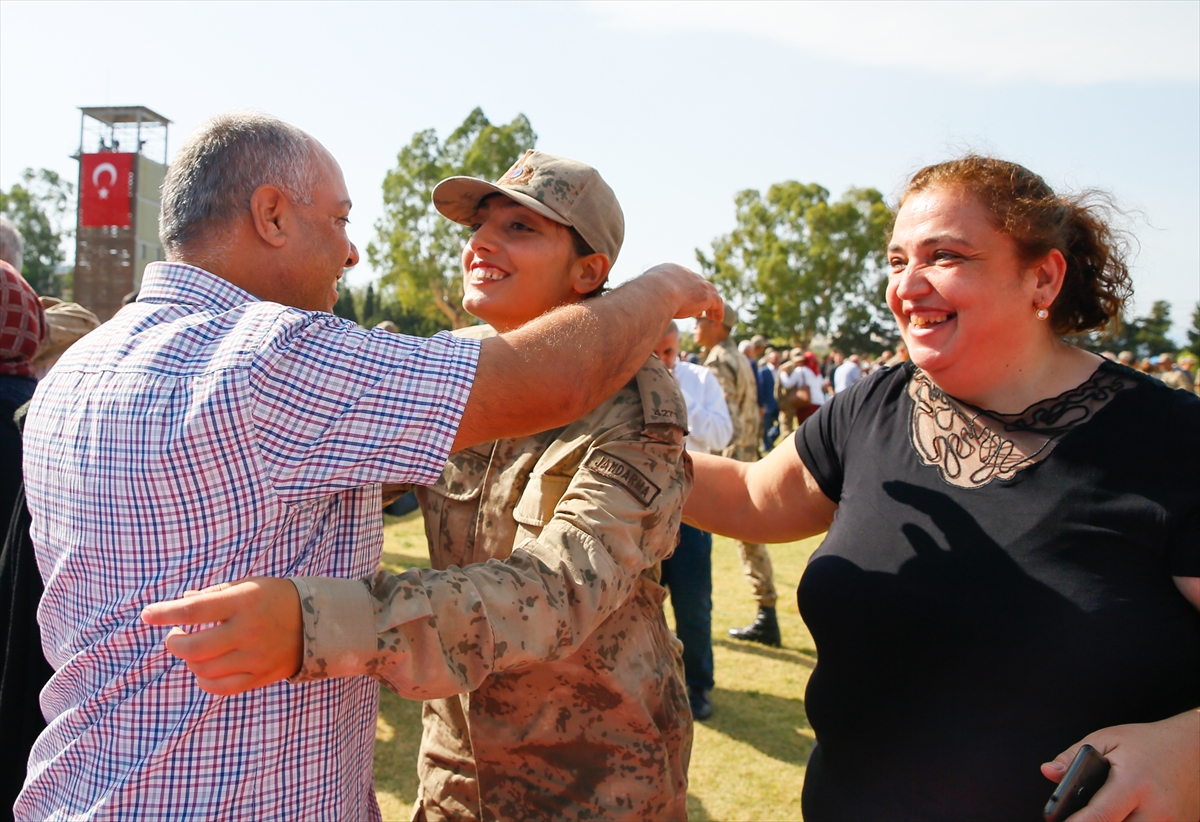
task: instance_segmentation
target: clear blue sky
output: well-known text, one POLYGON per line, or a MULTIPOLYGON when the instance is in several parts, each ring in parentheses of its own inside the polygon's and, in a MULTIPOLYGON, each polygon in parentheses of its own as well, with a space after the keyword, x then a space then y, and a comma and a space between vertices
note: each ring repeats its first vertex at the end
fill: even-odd
MULTIPOLYGON (((1159 299, 1170 300, 1179 338, 1200 293, 1200 2, 1079 3, 316 3, 35 3, 4 0, 0 4, 0 186, 12 186, 25 166, 53 168, 75 179, 79 105, 145 105, 173 119, 171 152, 202 119, 222 110, 249 106, 280 116, 313 133, 341 160, 354 201, 352 237, 364 247, 381 212, 381 179, 415 131, 433 126, 444 136, 478 104, 495 123, 526 113, 544 150, 581 159, 598 167, 617 192, 627 213, 627 241, 613 278, 621 280, 662 259, 694 264, 694 250, 733 227, 733 194, 788 179, 819 183, 838 195, 848 186, 872 186, 892 195, 912 170, 970 147, 1027 164, 1058 188, 1104 187, 1135 214, 1131 225, 1141 245, 1135 268, 1137 312, 1159 299)), ((374 275, 364 263, 350 278, 360 284, 374 275)))

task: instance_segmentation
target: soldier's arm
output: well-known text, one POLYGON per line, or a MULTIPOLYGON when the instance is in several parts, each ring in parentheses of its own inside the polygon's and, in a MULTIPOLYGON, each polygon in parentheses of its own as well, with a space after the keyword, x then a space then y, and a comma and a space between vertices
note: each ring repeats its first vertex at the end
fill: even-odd
POLYGON ((223 623, 219 627, 193 633, 172 632, 167 649, 187 662, 203 689, 218 694, 237 693, 294 675, 296 681, 367 674, 380 679, 405 697, 430 699, 473 690, 493 671, 570 655, 634 590, 638 575, 673 550, 686 484, 682 429, 673 425, 646 425, 640 422, 621 425, 596 440, 537 536, 517 545, 509 559, 444 570, 413 569, 397 576, 381 570, 366 580, 319 578, 288 580, 254 578, 232 588, 147 607, 142 618, 153 624, 223 623))

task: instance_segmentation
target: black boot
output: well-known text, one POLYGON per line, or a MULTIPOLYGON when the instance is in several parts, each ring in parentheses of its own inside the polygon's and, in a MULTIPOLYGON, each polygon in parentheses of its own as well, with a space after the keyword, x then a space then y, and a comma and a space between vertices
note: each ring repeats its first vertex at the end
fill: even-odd
POLYGON ((710 691, 701 689, 693 689, 690 685, 688 689, 689 695, 689 701, 693 716, 696 721, 703 721, 708 719, 712 716, 713 708, 711 700, 710 691))
POLYGON ((755 642, 773 647, 781 647, 781 637, 774 607, 760 606, 756 619, 751 625, 738 629, 730 629, 728 633, 733 638, 745 641, 755 642))

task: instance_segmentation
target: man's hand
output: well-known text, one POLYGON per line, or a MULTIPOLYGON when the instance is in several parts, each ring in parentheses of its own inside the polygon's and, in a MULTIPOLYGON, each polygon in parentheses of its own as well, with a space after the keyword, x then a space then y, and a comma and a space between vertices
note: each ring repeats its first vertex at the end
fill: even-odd
POLYGON ((1081 746, 1089 743, 1110 762, 1111 768, 1107 781, 1086 807, 1069 817, 1069 822, 1109 822, 1113 820, 1200 820, 1200 710, 1194 710, 1159 722, 1116 726, 1093 732, 1041 767, 1042 774, 1055 783, 1060 782, 1081 746))
POLYGON ((678 319, 703 316, 718 323, 723 319, 724 304, 715 286, 697 274, 682 266, 671 263, 663 263, 647 270, 642 276, 666 282, 674 290, 674 297, 667 304, 678 306, 673 318, 678 319))
POLYGON ((196 592, 186 592, 184 598, 152 604, 143 609, 141 617, 148 625, 177 625, 166 637, 165 645, 168 651, 186 662, 203 690, 216 695, 230 695, 265 686, 294 675, 301 667, 303 647, 303 628, 298 591, 290 580, 256 576, 237 583, 224 583, 196 592), (189 633, 179 626, 207 624, 220 623, 213 627, 189 633))

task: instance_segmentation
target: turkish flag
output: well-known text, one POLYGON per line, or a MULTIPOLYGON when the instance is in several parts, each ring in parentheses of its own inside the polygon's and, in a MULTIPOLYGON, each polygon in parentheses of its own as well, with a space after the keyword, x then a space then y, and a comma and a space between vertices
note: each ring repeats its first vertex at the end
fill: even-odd
POLYGON ((131 227, 132 173, 134 153, 111 153, 87 154, 82 156, 80 225, 86 227, 131 227))

